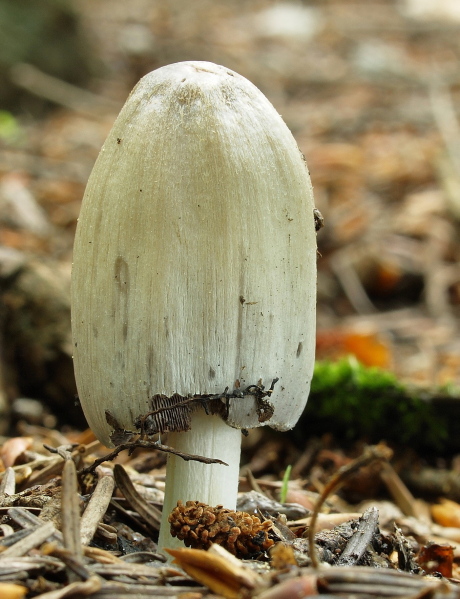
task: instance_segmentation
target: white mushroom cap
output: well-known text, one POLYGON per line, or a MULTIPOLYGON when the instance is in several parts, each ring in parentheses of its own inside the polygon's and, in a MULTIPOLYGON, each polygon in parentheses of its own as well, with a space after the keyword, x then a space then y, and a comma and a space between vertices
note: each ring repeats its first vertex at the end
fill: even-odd
MULTIPOLYGON (((72 279, 72 323, 75 369, 79 395, 88 422, 101 441, 110 446, 113 426, 106 421, 107 410, 124 430, 136 430, 135 419, 159 405, 152 397, 222 394, 225 388, 243 390, 261 380, 267 391, 274 378, 280 378, 267 400, 275 407, 269 420, 261 418, 254 394, 229 398, 226 422, 233 427, 248 428, 266 424, 281 431, 294 427, 307 402, 314 363, 316 282, 316 245, 311 184, 306 165, 290 131, 272 105, 256 87, 232 70, 206 62, 184 62, 163 67, 145 76, 131 93, 102 148, 86 189, 76 235, 72 279)), ((170 411, 158 428, 181 431, 187 428, 187 414, 177 413, 177 423, 170 411)))

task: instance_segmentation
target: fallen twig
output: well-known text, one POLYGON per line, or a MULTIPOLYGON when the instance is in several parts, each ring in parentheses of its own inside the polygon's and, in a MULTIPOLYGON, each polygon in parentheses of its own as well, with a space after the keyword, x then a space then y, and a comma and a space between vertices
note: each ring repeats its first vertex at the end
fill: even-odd
POLYGON ((97 95, 43 72, 36 67, 30 64, 21 63, 14 65, 10 71, 10 75, 15 84, 38 96, 46 99, 68 108, 74 111, 94 118, 110 111, 116 112, 119 108, 118 102, 115 102, 108 98, 97 95))
POLYGON ((227 463, 220 460, 192 454, 183 453, 173 448, 154 441, 146 441, 138 438, 137 440, 131 441, 118 445, 112 452, 101 458, 96 459, 91 465, 80 470, 78 474, 82 475, 90 473, 94 471, 96 467, 107 461, 111 461, 122 451, 127 450, 131 453, 135 448, 154 449, 179 456, 186 461, 192 460, 208 464, 220 464, 228 466, 227 463))
POLYGON ((329 495, 335 490, 341 486, 350 475, 365 466, 377 460, 387 460, 392 456, 392 452, 386 445, 379 445, 375 446, 370 446, 366 448, 361 456, 338 470, 325 486, 317 500, 312 516, 308 534, 309 552, 312 565, 315 568, 319 568, 320 564, 316 550, 314 535, 315 537, 315 525, 321 508, 329 495))
POLYGON ((52 522, 47 522, 37 527, 30 528, 31 532, 26 537, 19 540, 0 554, 0 563, 3 558, 10 557, 21 557, 27 554, 32 549, 40 545, 55 532, 55 528, 52 522))
POLYGON ((81 518, 80 527, 80 536, 82 545, 88 545, 91 541, 101 520, 106 512, 107 508, 110 503, 115 484, 113 476, 107 475, 103 475, 99 480, 92 494, 88 504, 81 518))
POLYGON ((116 464, 114 468, 114 477, 118 488, 127 500, 131 506, 139 515, 149 527, 155 531, 159 530, 161 519, 161 511, 147 503, 136 490, 128 475, 121 464, 116 464))
MULTIPOLYGON (((75 464, 72 459, 67 459, 64 466, 62 477, 62 498, 61 502, 62 524, 62 530, 64 541, 64 546, 75 562, 81 563, 83 555, 80 537, 80 512, 79 505, 78 484, 75 464)), ((69 582, 74 582, 79 579, 73 568, 67 567, 67 573, 69 582)))
POLYGON ((357 565, 362 557, 368 546, 371 542, 376 530, 378 526, 378 510, 372 506, 363 514, 359 521, 357 530, 350 539, 338 560, 336 565, 341 566, 346 566, 357 565))

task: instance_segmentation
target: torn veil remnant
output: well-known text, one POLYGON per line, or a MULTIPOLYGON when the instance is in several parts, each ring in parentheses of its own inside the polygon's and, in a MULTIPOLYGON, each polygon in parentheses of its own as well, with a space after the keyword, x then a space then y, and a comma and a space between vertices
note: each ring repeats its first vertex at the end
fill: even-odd
MULTIPOLYGON (((243 398, 248 395, 254 396, 259 423, 263 423, 269 420, 273 414, 274 407, 267 398, 273 393, 275 384, 280 380, 276 377, 267 391, 260 380, 257 385, 251 385, 244 390, 240 389, 239 380, 235 389, 230 393, 227 387, 223 393, 217 394, 194 395, 186 398, 176 394, 169 398, 162 395, 157 395, 152 398, 152 410, 134 420, 134 424, 142 436, 150 436, 160 433, 172 431, 177 432, 184 432, 190 430, 191 415, 193 410, 200 406, 204 409, 206 414, 218 414, 226 422, 229 412, 230 400, 243 398)), ((112 416, 106 412, 106 420, 112 427, 115 421, 112 416)), ((117 421, 116 422, 115 431, 121 430, 117 421)), ((113 434, 110 439, 113 441, 113 434)))
POLYGON ((278 430, 289 430, 297 421, 307 400, 314 363, 316 282, 316 243, 312 188, 306 165, 290 131, 266 97, 246 79, 224 67, 204 62, 185 62, 163 67, 145 76, 131 93, 102 149, 88 183, 76 233, 72 282, 72 324, 75 368, 79 397, 89 424, 102 442, 110 446, 113 429, 105 418, 108 410, 122 431, 145 432, 170 431, 167 444, 185 453, 217 457, 231 465, 228 469, 219 465, 183 464, 175 455, 168 458, 165 510, 171 510, 178 498, 235 508, 241 430, 266 424, 278 430))

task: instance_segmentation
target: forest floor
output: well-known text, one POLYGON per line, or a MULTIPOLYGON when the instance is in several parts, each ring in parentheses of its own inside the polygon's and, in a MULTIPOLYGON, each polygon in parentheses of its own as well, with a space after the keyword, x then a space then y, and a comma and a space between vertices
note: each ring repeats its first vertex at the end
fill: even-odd
MULTIPOLYGON (((17 549, 0 555, 0 585, 12 581, 27 588, 28 596, 120 596, 137 593, 142 582, 146 596, 202 597, 209 587, 219 596, 289 597, 295 592, 283 573, 291 568, 311 568, 308 548, 293 546, 294 540, 280 524, 275 541, 293 551, 272 561, 271 572, 232 563, 228 586, 216 587, 202 573, 194 577, 200 587, 180 571, 160 563, 148 535, 157 528, 154 517, 146 522, 135 507, 161 508, 165 458, 160 451, 118 457, 142 496, 134 505, 123 475, 118 472, 117 495, 74 563, 69 557, 71 530, 62 550, 59 518, 69 519, 76 507, 60 493, 73 484, 74 473, 69 470, 61 480, 63 465, 71 460, 81 469, 103 454, 75 407, 68 407, 76 390, 72 372, 68 295, 74 233, 86 182, 103 142, 130 90, 142 75, 164 64, 185 60, 207 60, 227 66, 249 79, 265 93, 289 126, 305 156, 313 183, 316 203, 326 222, 318 234, 318 281, 317 360, 332 360, 352 355, 363 365, 388 370, 416 393, 460 395, 460 127, 457 108, 460 98, 460 14, 454 2, 351 0, 296 2, 200 0, 196 2, 155 2, 147 0, 75 0, 96 66, 87 89, 71 89, 27 64, 15 74, 19 87, 48 106, 38 117, 24 107, 0 113, 0 274, 3 380, 0 390, 5 435, 0 455, 3 462, 0 510, 15 510, 2 520, 0 545, 17 549), (141 549, 148 553, 139 564, 124 557, 141 549), (33 534, 37 537, 30 547, 23 542, 33 534), (45 503, 54 516, 44 519, 45 503), (43 531, 43 522, 52 522, 53 529, 43 531)), ((459 593, 456 586, 437 587, 438 582, 416 575, 418 564, 442 572, 446 578, 456 579, 460 548, 451 549, 443 570, 439 548, 429 558, 422 550, 432 540, 439 546, 460 543, 459 457, 442 451, 422 456, 399 444, 391 462, 378 455, 359 478, 344 478, 341 494, 329 496, 326 511, 334 515, 367 514, 361 527, 371 531, 374 547, 365 564, 375 566, 379 558, 424 582, 382 579, 379 588, 369 592, 367 571, 350 574, 356 586, 350 590, 334 568, 346 545, 318 545, 336 554, 329 576, 310 570, 294 570, 305 594, 318 592, 415 596, 422 593, 459 593), (383 534, 366 508, 377 505, 383 534), (410 461, 418 464, 417 477, 404 474, 410 461)), ((241 492, 260 491, 270 501, 278 500, 286 467, 292 464, 293 473, 282 503, 298 503, 305 512, 287 515, 290 533, 303 542, 315 502, 340 467, 353 465, 367 438, 345 445, 322 429, 285 440, 255 431, 243 445, 247 471, 242 471, 241 492)), ((91 497, 97 480, 79 478, 81 496, 91 497)), ((203 571, 219 567, 213 554, 199 558, 203 571)), ((111 468, 101 468, 98 480, 113 479, 111 468)), ((386 440, 391 422, 382 422, 381 439, 386 440)), ((354 535, 341 531, 347 541, 354 535)), ((338 524, 332 517, 325 526, 338 524)))

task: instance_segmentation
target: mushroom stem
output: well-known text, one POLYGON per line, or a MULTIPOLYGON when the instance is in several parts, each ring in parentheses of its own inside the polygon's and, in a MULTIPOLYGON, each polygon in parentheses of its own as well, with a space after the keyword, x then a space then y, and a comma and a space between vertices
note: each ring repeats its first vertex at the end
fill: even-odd
POLYGON ((230 427, 217 415, 206 415, 203 409, 199 409, 192 415, 191 430, 185 433, 168 433, 168 444, 185 453, 216 457, 229 465, 207 464, 185 460, 172 454, 168 455, 165 496, 158 548, 183 547, 183 542, 171 537, 168 516, 179 501, 196 500, 214 506, 220 504, 229 509, 235 509, 237 496, 241 445, 241 431, 230 427))

